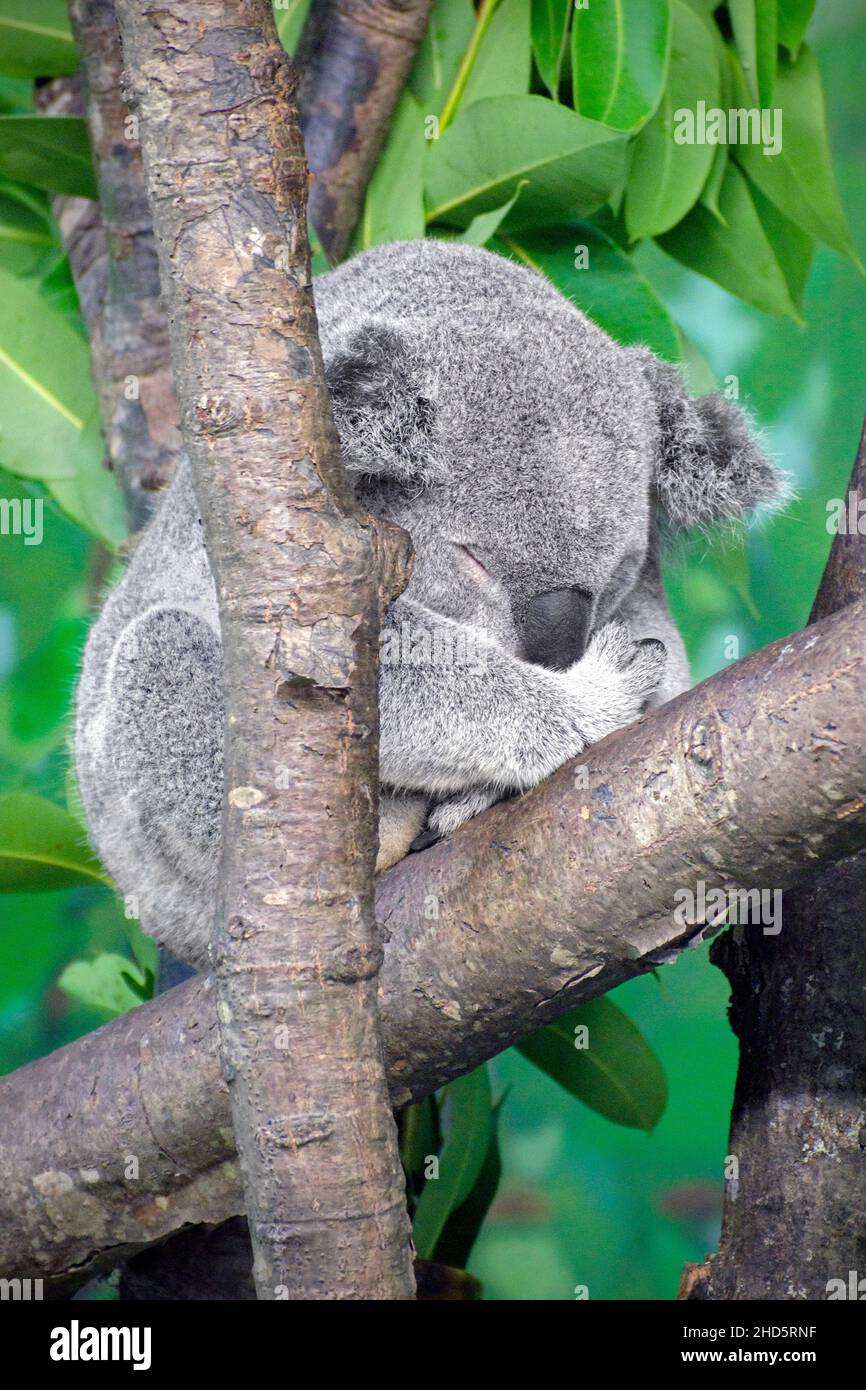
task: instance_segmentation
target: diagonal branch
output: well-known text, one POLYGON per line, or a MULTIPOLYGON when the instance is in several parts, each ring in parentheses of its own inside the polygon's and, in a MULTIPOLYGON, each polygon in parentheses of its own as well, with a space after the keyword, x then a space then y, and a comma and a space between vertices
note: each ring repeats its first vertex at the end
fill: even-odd
POLYGON ((406 1299, 415 1296, 404 1187, 385 1075, 375 996, 381 953, 372 905, 377 777, 376 649, 380 556, 395 553, 389 527, 359 513, 340 462, 317 334, 306 231, 307 170, 295 97, 296 73, 278 42, 269 0, 203 0, 191 10, 184 0, 118 0, 117 13, 133 106, 140 118, 143 162, 169 323, 175 388, 219 602, 225 703, 225 801, 213 944, 220 1038, 252 1240, 258 1298, 406 1299))
MULTIPOLYGON (((703 933, 674 919, 674 891, 703 880, 707 887, 786 888, 862 845, 866 834, 866 633, 861 604, 748 658, 604 741, 523 798, 499 805, 443 843, 394 867, 379 883, 376 908, 387 935, 379 995, 392 1098, 398 1106, 423 1095, 573 1007, 672 956, 703 933)), ((13 1137, 0 1157, 0 1273, 77 1278, 192 1221, 217 1221, 241 1209, 226 1093, 220 1077, 213 986, 201 977, 0 1081, 0 1129, 13 1137), (129 1153, 138 1159, 132 1179, 123 1166, 129 1153)))

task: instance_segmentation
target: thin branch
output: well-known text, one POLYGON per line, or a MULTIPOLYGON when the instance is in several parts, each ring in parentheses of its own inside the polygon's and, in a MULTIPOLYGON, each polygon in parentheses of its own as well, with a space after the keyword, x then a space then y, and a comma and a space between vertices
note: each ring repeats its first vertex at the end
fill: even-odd
POLYGON ((328 259, 334 263, 345 254, 361 210, 366 187, 387 134, 391 116, 408 77, 418 47, 427 26, 432 0, 314 0, 296 52, 302 76, 299 94, 307 159, 315 176, 309 199, 310 216, 328 259))
MULTIPOLYGON (((862 604, 761 651, 595 746, 529 795, 493 808, 447 841, 394 867, 379 883, 376 907, 387 936, 379 996, 392 1099, 397 1106, 420 1097, 575 1006, 664 961, 704 935, 702 927, 675 920, 675 891, 681 888, 786 888, 862 845, 866 826, 866 633, 862 604)), ((0 1081, 0 1127, 8 1138, 0 1159, 0 1273, 75 1279, 192 1221, 217 1221, 241 1210, 227 1099, 219 1068, 213 986, 197 979, 0 1081), (123 1167, 129 1154, 138 1158, 133 1177, 123 1167)))
POLYGON ((378 564, 385 528, 358 513, 340 462, 317 336, 306 232, 307 171, 295 98, 295 72, 278 43, 269 0, 202 0, 193 10, 182 0, 118 0, 117 12, 133 106, 140 118, 144 169, 169 320, 176 392, 219 601, 224 657, 226 795, 213 944, 221 1043, 253 1245, 258 1298, 412 1298, 414 1291, 404 1187, 385 1076, 375 992, 381 952, 371 905, 376 833, 376 643, 379 607, 378 564))

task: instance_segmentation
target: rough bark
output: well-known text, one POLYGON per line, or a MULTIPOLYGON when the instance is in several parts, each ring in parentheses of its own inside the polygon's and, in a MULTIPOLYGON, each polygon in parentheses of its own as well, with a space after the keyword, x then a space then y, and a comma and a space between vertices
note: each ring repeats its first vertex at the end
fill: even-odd
POLYGON ((307 159, 315 177, 310 193, 310 218, 331 264, 344 256, 362 206, 366 186, 388 131, 390 120, 427 25, 433 0, 314 0, 298 46, 297 61, 302 73, 299 95, 307 159))
POLYGON ((203 0, 198 6, 121 0, 117 7, 132 106, 140 118, 145 175, 169 320, 176 392, 219 599, 224 656, 226 794, 213 949, 221 1042, 261 1298, 412 1298, 414 1291, 403 1183, 385 1076, 375 992, 381 953, 372 908, 377 768, 375 649, 381 555, 397 551, 386 531, 358 513, 340 462, 318 343, 306 235, 307 172, 296 104, 294 70, 279 45, 268 0, 203 0))
MULTIPOLYGON (((387 936, 379 999, 393 1104, 422 1096, 572 1007, 665 960, 704 933, 700 925, 684 926, 674 919, 675 890, 693 885, 786 888, 809 877, 817 866, 858 850, 866 832, 866 707, 861 696, 866 658, 863 605, 858 605, 802 633, 774 644, 602 742, 527 796, 493 808, 443 844, 408 859, 380 879, 376 906, 387 936)), ((197 979, 0 1081, 0 1129, 13 1136, 0 1157, 0 1272, 66 1280, 84 1275, 192 1221, 215 1221, 241 1210, 226 1092, 220 1077, 212 984, 197 979), (140 1158, 134 1178, 124 1173, 124 1154, 140 1158)))
MULTIPOLYGON (((712 958, 732 983, 731 1022, 740 1043, 740 1058, 728 1151, 737 1164, 737 1178, 727 1182, 721 1249, 704 1264, 681 1296, 720 1299, 826 1299, 835 1279, 848 1289, 850 1270, 866 1276, 866 850, 861 850, 784 895, 782 934, 772 938, 749 926, 741 939, 730 930, 713 947, 712 958)), ((866 594, 866 536, 853 532, 836 536, 810 619, 814 623, 866 594)), ((866 499, 866 435, 864 431, 849 487, 859 499, 866 499)))

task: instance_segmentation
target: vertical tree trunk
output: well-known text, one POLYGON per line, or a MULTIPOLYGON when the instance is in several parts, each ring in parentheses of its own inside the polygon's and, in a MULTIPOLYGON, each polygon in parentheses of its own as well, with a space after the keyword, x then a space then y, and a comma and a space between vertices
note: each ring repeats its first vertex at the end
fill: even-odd
MULTIPOLYGON (((738 930, 729 930, 712 948, 711 957, 729 977, 732 989, 731 1022, 740 1043, 740 1061, 733 1108, 729 1150, 733 1175, 727 1181, 721 1249, 702 1266, 687 1267, 684 1296, 720 1299, 823 1299, 849 1286, 850 1271, 866 1277, 866 850, 819 871, 812 881, 784 894, 781 935, 765 936, 760 925, 748 925, 740 942, 738 930)), ((810 620, 814 622, 866 595, 866 536, 855 532, 836 536, 810 620)), ((849 483, 858 500, 866 498, 866 430, 849 483)), ((810 732, 815 747, 832 743, 838 731, 831 723, 810 732)), ((821 798, 820 778, 812 795, 821 798)))
POLYGON ((316 333, 305 226, 306 174, 291 65, 279 47, 268 0, 204 0, 192 8, 178 0, 119 0, 117 8, 134 107, 140 116, 144 167, 171 329, 175 386, 219 597, 224 651, 226 799, 214 955, 222 1044, 261 1298, 411 1298, 413 1286, 403 1183, 385 1077, 374 990, 381 952, 372 912, 377 767, 374 645, 381 605, 401 589, 406 574, 406 539, 358 514, 339 461, 316 333))

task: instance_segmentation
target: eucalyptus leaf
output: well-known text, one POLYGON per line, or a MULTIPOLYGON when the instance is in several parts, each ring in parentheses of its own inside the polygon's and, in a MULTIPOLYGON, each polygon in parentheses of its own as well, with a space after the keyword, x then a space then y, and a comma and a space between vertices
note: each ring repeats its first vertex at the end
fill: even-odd
POLYGON ((70 28, 66 0, 17 0, 0 0, 0 72, 18 77, 29 78, 60 76, 74 72, 78 64, 77 55, 70 28))
POLYGON ((452 1268, 465 1269, 484 1221, 497 1193, 501 1178, 502 1166, 498 1132, 501 1110, 505 1097, 497 1102, 493 1110, 489 1144, 479 1173, 468 1196, 450 1215, 436 1244, 434 1255, 436 1261, 452 1268))
MULTIPOLYGON (((779 154, 767 156, 759 144, 737 144, 734 156, 761 191, 783 214, 816 240, 821 241, 859 263, 834 179, 827 135, 826 116, 821 78, 814 53, 804 44, 795 63, 781 55, 776 79, 775 104, 783 112, 781 147, 779 154)), ((732 66, 738 99, 741 105, 748 90, 741 69, 734 59, 732 66)))
POLYGON ((104 466, 106 452, 98 415, 94 413, 81 432, 75 456, 75 470, 72 477, 45 480, 50 493, 69 516, 113 551, 125 540, 128 532, 126 512, 123 496, 115 474, 104 466))
POLYGON ((13 115, 0 115, 0 174, 11 179, 21 181, 55 194, 96 198, 97 192, 88 137, 84 120, 76 116, 13 115))
POLYGON ((619 1007, 607 998, 598 998, 564 1016, 518 1044, 519 1051, 572 1095, 604 1117, 621 1125, 651 1131, 661 1118, 667 1099, 666 1083, 660 1063, 638 1028, 619 1007), (587 1030, 588 1047, 576 1047, 577 1030, 583 1027, 587 1030))
POLYGON ((409 89, 418 101, 424 115, 439 115, 447 97, 452 88, 464 54, 470 42, 475 26, 475 14, 471 0, 435 0, 424 38, 418 50, 409 80, 409 89))
POLYGON ((75 477, 80 436, 85 423, 94 413, 96 402, 91 380, 87 344, 60 313, 45 301, 35 284, 0 270, 0 466, 19 476, 46 480, 75 477))
POLYGON ((658 239, 659 245, 682 264, 714 281, 734 295, 768 313, 784 316, 801 321, 785 275, 753 201, 746 178, 734 163, 728 164, 718 200, 723 224, 702 204, 698 204, 683 222, 658 239))
POLYGON ((661 300, 627 254, 599 230, 585 223, 530 232, 506 234, 491 247, 545 274, 568 300, 575 304, 614 339, 626 345, 643 344, 666 360, 678 361, 680 348, 678 330, 661 300))
POLYGON ((572 0, 532 0, 531 19, 531 34, 533 54, 541 78, 553 99, 557 99, 568 36, 568 27, 572 9, 572 0))
POLYGON ((287 53, 293 56, 310 8, 311 0, 273 0, 274 17, 280 42, 287 53))
POLYGON ((670 0, 614 0, 610 3, 593 3, 574 11, 571 40, 573 98, 575 109, 591 118, 620 129, 633 130, 641 126, 657 108, 665 83, 670 46, 671 26, 670 0))
POLYGON ((778 0, 778 39, 780 44, 787 48, 793 59, 797 57, 799 50, 815 8, 815 0, 778 0))
POLYGON ((491 212, 513 196, 522 180, 528 184, 514 208, 509 225, 532 226, 595 211, 615 193, 623 180, 626 136, 574 113, 548 99, 537 96, 487 98, 461 110, 453 123, 431 147, 427 170, 428 222, 442 221, 465 228, 478 213, 491 212))
POLYGON ((461 99, 461 108, 481 99, 507 95, 523 95, 528 92, 531 72, 530 0, 500 0, 481 43, 461 99))
POLYGON ((90 961, 80 960, 69 963, 58 979, 59 989, 83 1005, 117 1016, 137 1006, 152 995, 153 979, 125 957, 112 953, 102 953, 90 961))
POLYGON ((51 249, 57 245, 56 235, 51 225, 41 213, 36 211, 23 200, 0 188, 0 265, 17 274, 25 274, 33 270, 51 249))
POLYGON ((480 214, 474 218, 467 228, 457 239, 465 244, 481 247, 486 245, 496 233, 499 227, 511 210, 525 185, 525 182, 521 182, 512 197, 506 202, 489 213, 480 214))
POLYGON ((64 809, 41 797, 28 792, 19 791, 0 795, 0 892, 52 891, 85 883, 111 883, 89 848, 84 827, 64 809))
POLYGON ((368 187, 357 239, 358 249, 366 249, 385 242, 418 239, 423 238, 425 231, 423 196, 423 171, 427 148, 424 129, 424 116, 418 103, 409 91, 404 91, 400 97, 387 143, 368 187))
POLYGON ((678 111, 696 112, 698 100, 710 107, 717 106, 721 90, 720 63, 716 44, 704 21, 680 0, 672 0, 673 27, 668 81, 658 110, 636 137, 625 197, 625 220, 631 239, 659 235, 677 224, 697 201, 709 175, 716 148, 710 144, 680 143, 674 138, 679 128, 678 111))
POLYGON ((439 1161, 438 1177, 427 1179, 416 1208, 413 1233, 418 1256, 423 1259, 433 1258, 437 1242, 449 1217, 469 1197, 482 1169, 488 1150, 492 1129, 492 1107, 490 1081, 486 1067, 482 1066, 448 1085, 445 1118, 447 1136, 439 1161))

